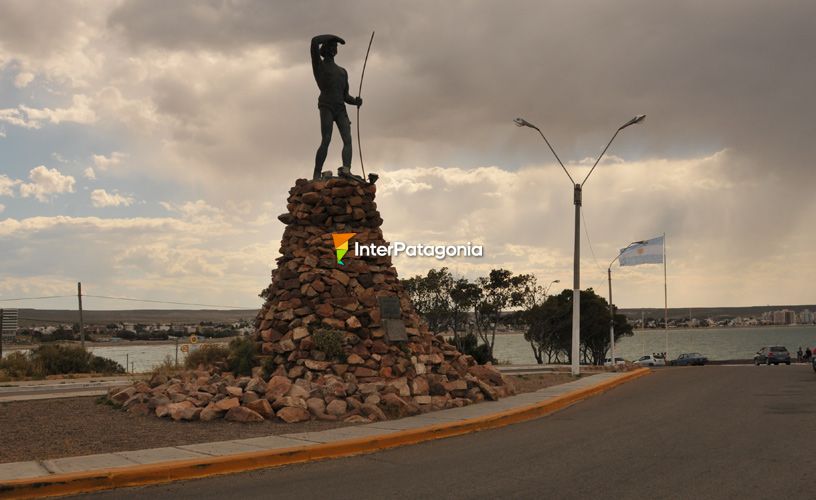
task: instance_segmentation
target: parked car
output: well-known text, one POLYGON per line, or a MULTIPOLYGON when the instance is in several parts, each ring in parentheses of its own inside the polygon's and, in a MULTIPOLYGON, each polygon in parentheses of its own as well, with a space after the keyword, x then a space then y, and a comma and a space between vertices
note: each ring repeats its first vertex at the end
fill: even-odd
POLYGON ((643 366, 651 366, 649 367, 658 366, 665 366, 665 360, 663 357, 659 357, 652 355, 645 355, 640 358, 633 363, 643 366))
POLYGON ((757 366, 764 363, 770 365, 772 364, 777 365, 784 362, 787 366, 791 364, 791 357, 789 352, 785 346, 770 346, 768 347, 763 347, 754 357, 754 361, 757 366))
MULTIPOLYGON (((623 358, 619 357, 615 357, 615 364, 618 365, 624 364, 628 361, 623 358)), ((605 358, 604 362, 604 366, 610 366, 612 365, 611 360, 611 358, 605 358)))
POLYGON ((670 366, 680 366, 697 365, 701 366, 705 365, 709 361, 706 357, 699 353, 684 353, 679 355, 677 359, 670 361, 670 366))

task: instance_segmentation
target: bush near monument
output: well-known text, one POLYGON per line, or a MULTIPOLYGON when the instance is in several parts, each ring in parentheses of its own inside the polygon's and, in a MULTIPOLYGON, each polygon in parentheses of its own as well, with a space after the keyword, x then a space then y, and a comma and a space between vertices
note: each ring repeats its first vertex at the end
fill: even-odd
POLYGON ((238 367, 216 362, 169 377, 160 373, 149 381, 109 391, 109 400, 131 412, 170 417, 175 420, 211 420, 217 418, 245 422, 275 418, 291 423, 312 419, 368 422, 465 405, 514 393, 511 382, 491 365, 481 365, 439 336, 430 333, 400 281, 389 256, 359 257, 351 250, 338 264, 332 233, 354 233, 353 239, 361 244, 386 245, 380 227, 383 221, 375 205, 376 186, 342 178, 298 182, 290 191, 286 213, 278 217, 286 226, 271 284, 260 295, 266 300, 255 321, 258 356, 247 377, 229 371, 238 367), (390 342, 379 309, 380 297, 396 297, 408 342, 390 342))
POLYGON ((227 359, 230 353, 229 347, 219 344, 205 344, 197 347, 188 354, 185 360, 185 367, 189 369, 195 369, 201 366, 207 368, 218 368, 222 369, 226 367, 227 359))
POLYGON ((113 374, 124 373, 124 367, 112 360, 96 356, 79 346, 49 345, 41 346, 28 353, 14 352, 0 360, 0 371, 12 378, 40 378, 55 375, 86 373, 113 374))

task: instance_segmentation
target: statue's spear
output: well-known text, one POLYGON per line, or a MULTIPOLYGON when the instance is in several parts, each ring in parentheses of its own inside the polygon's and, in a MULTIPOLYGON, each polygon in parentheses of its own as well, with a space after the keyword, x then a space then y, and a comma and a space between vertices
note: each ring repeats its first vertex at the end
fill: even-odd
MULTIPOLYGON (((363 178, 366 176, 364 166, 361 146, 360 133, 360 108, 361 107, 357 106, 356 126, 357 130, 358 150, 361 166, 363 178)), ((365 58, 359 85, 358 94, 360 98, 364 76, 368 58, 373 40, 374 36, 374 30, 372 33, 369 43, 365 58)))

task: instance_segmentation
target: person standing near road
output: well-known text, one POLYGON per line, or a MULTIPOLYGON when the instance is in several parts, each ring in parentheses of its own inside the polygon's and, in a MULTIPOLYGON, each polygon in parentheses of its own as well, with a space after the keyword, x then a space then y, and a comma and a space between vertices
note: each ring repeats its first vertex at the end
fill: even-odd
POLYGON ((797 351, 797 362, 802 362, 803 360, 803 351, 801 346, 800 345, 797 351))
POLYGON ((806 361, 808 361, 811 357, 813 354, 810 348, 808 347, 807 346, 804 355, 805 362, 806 361))

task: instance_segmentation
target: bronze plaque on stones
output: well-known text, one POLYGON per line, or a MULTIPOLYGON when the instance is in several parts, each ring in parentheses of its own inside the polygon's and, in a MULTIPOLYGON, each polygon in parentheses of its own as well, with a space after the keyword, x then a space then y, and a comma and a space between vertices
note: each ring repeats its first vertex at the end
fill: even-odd
POLYGON ((406 329, 403 320, 399 319, 392 319, 386 318, 382 320, 385 330, 387 339, 390 343, 399 342, 407 342, 408 340, 406 329))
POLYGON ((380 310, 381 318, 384 319, 401 319, 401 311, 399 298, 394 296, 384 296, 382 297, 378 297, 378 301, 380 310))
POLYGON ((383 297, 378 297, 379 309, 380 307, 381 320, 386 332, 386 337, 389 342, 407 342, 408 340, 404 322, 401 318, 401 311, 399 298, 394 296, 385 296, 383 297))

